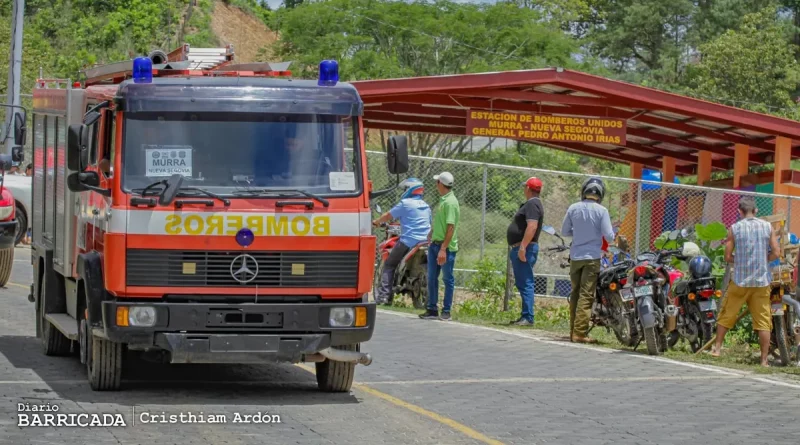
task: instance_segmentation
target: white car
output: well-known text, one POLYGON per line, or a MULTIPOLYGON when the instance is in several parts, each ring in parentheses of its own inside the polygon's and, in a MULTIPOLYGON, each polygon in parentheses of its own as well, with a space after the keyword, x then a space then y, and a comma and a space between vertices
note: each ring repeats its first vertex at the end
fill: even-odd
POLYGON ((23 175, 5 174, 3 185, 11 191, 16 202, 16 219, 19 224, 17 229, 16 244, 20 243, 26 231, 31 228, 32 212, 32 177, 23 175))

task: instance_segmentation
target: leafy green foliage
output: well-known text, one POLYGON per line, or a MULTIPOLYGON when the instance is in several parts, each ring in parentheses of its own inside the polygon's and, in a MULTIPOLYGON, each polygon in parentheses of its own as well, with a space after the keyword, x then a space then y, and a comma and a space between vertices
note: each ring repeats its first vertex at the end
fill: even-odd
POLYGON ((550 65, 569 66, 573 64, 571 54, 578 49, 573 39, 561 32, 557 25, 544 19, 543 11, 525 8, 510 3, 484 4, 458 4, 444 0, 408 3, 400 1, 332 0, 323 2, 304 3, 291 8, 282 8, 274 13, 272 27, 281 33, 281 39, 268 49, 280 59, 295 60, 296 71, 300 76, 313 77, 319 60, 334 58, 340 62, 340 77, 345 80, 434 75, 540 67, 550 65))
POLYGON ((792 96, 800 79, 800 66, 795 59, 795 48, 786 40, 787 28, 775 19, 777 13, 775 7, 744 16, 741 26, 738 30, 729 29, 717 38, 700 46, 703 58, 692 71, 691 82, 695 91, 701 94, 734 101, 765 105, 760 111, 768 111, 766 106, 793 107, 792 96))

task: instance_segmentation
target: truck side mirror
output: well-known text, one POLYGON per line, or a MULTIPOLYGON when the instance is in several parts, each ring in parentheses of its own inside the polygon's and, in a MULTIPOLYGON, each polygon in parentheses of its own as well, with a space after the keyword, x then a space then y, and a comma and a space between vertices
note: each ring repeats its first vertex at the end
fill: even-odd
POLYGON ((13 146, 12 149, 12 154, 11 154, 13 162, 20 163, 24 161, 24 148, 21 146, 13 146))
POLYGON ((387 146, 387 167, 390 174, 398 175, 406 173, 409 167, 408 148, 407 137, 404 135, 396 135, 389 138, 387 146))
POLYGON ((86 167, 88 163, 88 148, 86 147, 89 137, 89 128, 83 124, 73 124, 68 126, 67 149, 67 165, 70 170, 82 172, 86 167))
POLYGON ((14 127, 15 145, 24 146, 26 141, 26 129, 25 116, 21 113, 15 113, 14 123, 14 127))

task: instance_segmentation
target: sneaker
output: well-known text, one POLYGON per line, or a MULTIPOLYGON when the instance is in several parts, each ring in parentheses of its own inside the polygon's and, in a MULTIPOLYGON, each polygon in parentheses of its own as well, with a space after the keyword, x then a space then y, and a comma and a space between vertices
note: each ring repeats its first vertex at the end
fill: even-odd
POLYGON ((512 325, 519 326, 533 326, 534 322, 523 318, 521 318, 516 321, 512 323, 512 325))
POLYGON ((441 317, 440 315, 439 319, 445 321, 451 320, 451 317, 450 312, 442 312, 441 317))
POLYGON ((438 319, 439 315, 437 310, 426 310, 426 312, 424 313, 419 315, 419 318, 424 319, 438 319))

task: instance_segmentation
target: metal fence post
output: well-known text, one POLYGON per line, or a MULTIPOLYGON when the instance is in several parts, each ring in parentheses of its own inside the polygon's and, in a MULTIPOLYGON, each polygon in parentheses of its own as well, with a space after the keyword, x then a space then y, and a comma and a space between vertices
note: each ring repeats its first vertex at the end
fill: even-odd
POLYGON ((485 240, 486 218, 486 214, 487 210, 486 206, 487 202, 487 193, 488 171, 488 166, 484 164, 483 168, 482 195, 481 228, 480 250, 480 254, 479 258, 482 260, 484 257, 485 240))
POLYGON ((635 244, 635 253, 637 256, 640 252, 640 237, 641 211, 642 189, 642 182, 638 182, 637 187, 636 215, 635 244))
POLYGON ((511 247, 510 246, 507 248, 506 261, 506 272, 505 289, 503 307, 503 311, 506 312, 509 310, 509 301, 511 296, 512 288, 511 282, 512 270, 510 258, 511 247))
POLYGON ((791 218, 792 210, 791 212, 792 202, 792 198, 787 198, 787 209, 786 230, 787 232, 791 232, 791 218))

